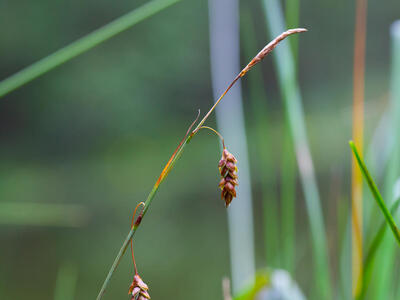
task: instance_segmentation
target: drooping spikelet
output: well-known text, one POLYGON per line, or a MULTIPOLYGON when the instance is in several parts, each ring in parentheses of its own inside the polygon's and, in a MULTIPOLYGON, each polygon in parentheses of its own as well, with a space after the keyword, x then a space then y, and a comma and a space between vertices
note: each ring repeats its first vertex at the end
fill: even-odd
POLYGON ((265 58, 279 43, 287 37, 293 34, 295 34, 308 31, 304 28, 296 28, 294 29, 290 29, 284 32, 278 36, 263 48, 249 63, 244 69, 240 72, 239 77, 243 77, 249 70, 265 58))
POLYGON ((130 286, 128 294, 131 295, 131 299, 143 300, 150 299, 150 296, 148 292, 148 288, 147 284, 145 284, 138 274, 135 274, 133 280, 132 284, 130 286))
POLYGON ((225 206, 228 207, 235 196, 236 198, 236 193, 235 186, 238 185, 237 176, 237 167, 236 165, 237 161, 235 157, 225 148, 224 148, 221 159, 218 165, 221 176, 222 177, 219 186, 222 190, 221 194, 221 198, 225 201, 225 206))

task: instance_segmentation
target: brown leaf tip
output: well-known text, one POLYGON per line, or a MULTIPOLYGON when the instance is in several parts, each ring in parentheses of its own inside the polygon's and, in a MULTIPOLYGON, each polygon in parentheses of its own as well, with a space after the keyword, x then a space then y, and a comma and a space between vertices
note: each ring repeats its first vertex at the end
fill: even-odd
POLYGON ((218 165, 221 178, 219 185, 222 191, 221 193, 221 197, 225 202, 225 206, 228 207, 232 201, 233 198, 236 197, 236 192, 235 188, 238 184, 237 167, 236 165, 237 161, 235 157, 225 148, 224 148, 221 159, 218 165))
POLYGON ((135 274, 133 280, 132 284, 130 286, 128 293, 130 295, 132 300, 134 299, 141 300, 151 299, 149 294, 148 291, 148 287, 146 283, 142 280, 138 274, 135 274))

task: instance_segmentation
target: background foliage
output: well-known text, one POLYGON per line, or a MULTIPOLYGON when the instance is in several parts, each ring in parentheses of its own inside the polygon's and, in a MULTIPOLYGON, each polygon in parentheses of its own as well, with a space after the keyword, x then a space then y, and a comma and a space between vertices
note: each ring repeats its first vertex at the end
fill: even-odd
MULTIPOLYGON (((0 216, 0 299, 53 299, 60 274, 76 282, 75 299, 91 299, 95 296, 119 246, 129 229, 131 210, 145 196, 199 108, 204 112, 212 103, 210 79, 207 1, 186 1, 178 3, 23 87, 0 99, 0 205, 62 204, 75 206, 65 208, 69 222, 60 217, 50 221, 32 222, 35 209, 29 206, 17 209, 31 212, 17 221, 8 215, 4 205, 0 216)), ((219 198, 217 164, 220 155, 218 141, 214 136, 203 134, 193 141, 161 189, 153 206, 136 237, 136 255, 141 276, 148 282, 153 299, 164 299, 173 293, 176 299, 203 299, 211 295, 221 299, 221 278, 229 273, 229 253, 227 237, 226 213, 219 198)), ((350 153, 347 142, 351 136, 352 79, 354 8, 353 1, 301 1, 300 25, 310 30, 299 38, 299 73, 308 130, 323 205, 331 263, 337 280, 339 254, 350 202, 350 153)), ((8 76, 145 2, 119 1, 6 1, 0 1, 1 79, 8 76)), ((381 116, 387 107, 390 78, 390 47, 389 26, 399 16, 400 2, 394 0, 383 3, 370 1, 368 13, 365 128, 367 145, 381 116)), ((260 177, 253 176, 257 253, 257 266, 265 267, 260 191, 264 184, 271 185, 279 194, 284 127, 282 103, 271 58, 256 67, 262 69, 263 85, 267 95, 268 120, 271 144, 269 153, 275 162, 268 171, 271 182, 262 182, 260 177)), ((296 197, 296 259, 294 277, 307 295, 314 283, 308 267, 311 261, 309 231, 302 192, 297 182, 296 197)), ((241 8, 251 11, 257 42, 254 55, 268 40, 260 1, 241 1, 241 8)), ((131 259, 126 256, 107 293, 107 297, 125 297, 132 275, 131 259)), ((243 81, 248 140, 253 170, 257 170, 256 123, 249 109, 248 82, 243 81)), ((55 216, 57 207, 50 206, 48 213, 55 216)), ((242 66, 250 59, 243 55, 242 66)))

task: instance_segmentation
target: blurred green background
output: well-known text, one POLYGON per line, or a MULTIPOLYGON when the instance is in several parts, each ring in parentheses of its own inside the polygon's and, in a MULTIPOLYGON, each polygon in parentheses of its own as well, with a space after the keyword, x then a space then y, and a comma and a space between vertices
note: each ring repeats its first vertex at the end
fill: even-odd
MULTIPOLYGON (((174 5, 80 56, 0 99, 0 299, 54 299, 58 278, 65 276, 72 286, 77 278, 74 299, 94 299, 129 228, 131 215, 136 204, 144 199, 199 108, 203 113, 213 104, 210 77, 208 10, 207 1, 184 0, 174 5)), ((214 136, 203 133, 193 140, 159 192, 135 239, 135 252, 140 275, 150 286, 152 299, 195 299, 221 299, 221 278, 230 274, 226 213, 219 195, 217 164, 220 157, 219 142, 214 136)), ((330 257, 334 275, 337 269, 341 240, 350 203, 350 153, 347 142, 351 138, 352 72, 354 33, 354 5, 353 1, 337 0, 333 1, 300 1, 300 25, 310 31, 299 38, 299 78, 306 116, 307 128, 324 211, 330 257)), ((147 1, 54 1, 2 0, 0 4, 0 79, 4 78, 140 5, 147 1)), ((390 24, 400 16, 400 1, 370 2, 368 8, 365 132, 367 145, 388 103, 390 72, 390 24)), ((262 70, 270 130, 270 154, 276 163, 267 171, 273 183, 263 182, 259 176, 253 176, 253 190, 257 267, 266 267, 260 192, 261 186, 270 184, 277 191, 282 170, 280 163, 284 132, 284 112, 271 57, 256 68, 262 70)), ((309 229, 301 187, 297 182, 296 205, 296 262, 294 276, 307 296, 314 283, 309 268, 311 257, 309 229)), ((106 293, 107 299, 125 299, 133 273, 131 258, 126 254, 106 293)), ((254 55, 269 41, 260 0, 240 2, 241 11, 251 12, 257 43, 254 55)), ((243 80, 244 106, 252 171, 258 167, 255 131, 257 127, 249 106, 247 78, 243 80)), ((242 67, 251 57, 242 56, 242 67)), ((215 125, 214 116, 207 123, 215 125)))

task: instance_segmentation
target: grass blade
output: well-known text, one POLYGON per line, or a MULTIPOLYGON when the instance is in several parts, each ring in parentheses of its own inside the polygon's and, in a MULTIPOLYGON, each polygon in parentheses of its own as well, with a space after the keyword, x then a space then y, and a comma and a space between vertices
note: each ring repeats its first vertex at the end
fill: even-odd
POLYGON ((379 207, 384 216, 387 223, 390 227, 395 238, 400 247, 400 232, 394 221, 394 220, 383 199, 375 183, 370 175, 368 170, 361 157, 359 154, 357 149, 353 141, 350 141, 349 144, 352 150, 357 162, 360 169, 364 177, 367 182, 371 192, 379 207))
POLYGON ((153 0, 130 12, 122 16, 108 24, 81 38, 67 46, 42 59, 9 77, 0 82, 0 98, 36 78, 48 72, 58 66, 87 51, 118 34, 128 29, 134 25, 144 20, 162 10, 179 1, 180 0, 153 0))
POLYGON ((56 283, 54 295, 54 300, 71 300, 75 299, 76 288, 78 279, 78 270, 76 265, 70 262, 64 262, 59 268, 56 280, 56 283))
MULTIPOLYGON (((288 28, 295 28, 299 26, 300 6, 300 0, 286 0, 285 14, 286 22, 288 28)), ((290 40, 292 51, 293 58, 295 62, 296 68, 297 70, 298 60, 298 49, 299 39, 297 36, 290 40)))
MULTIPOLYGON (((166 178, 182 154, 185 147, 199 130, 224 97, 232 88, 239 79, 245 76, 252 67, 259 62, 279 44, 279 42, 290 35, 306 31, 300 27, 296 29, 283 32, 262 49, 249 63, 233 80, 228 86, 218 99, 201 120, 197 124, 200 113, 188 129, 184 137, 165 166, 144 203, 143 209, 125 239, 109 271, 96 299, 98 300, 102 299, 107 287, 127 248, 142 220, 146 214, 158 190, 160 185, 166 178), (197 122, 196 128, 192 132, 192 128, 197 122)), ((242 211, 239 217, 244 216, 242 211)), ((243 243, 243 235, 240 242, 243 243)), ((241 222, 240 226, 244 226, 241 222)), ((239 227, 239 231, 241 231, 241 227, 239 227)), ((240 245, 239 247, 238 246, 240 252, 240 245)), ((249 266, 246 267, 250 269, 249 266)))
MULTIPOLYGON (((267 172, 264 170, 273 170, 275 167, 271 147, 273 147, 272 134, 272 129, 269 123, 269 113, 267 103, 267 97, 263 81, 261 69, 257 67, 248 78, 248 103, 250 103, 251 118, 253 122, 252 125, 256 142, 248 144, 250 148, 254 148, 252 155, 250 155, 250 160, 254 159, 253 165, 255 170, 256 176, 253 177, 258 179, 261 186, 262 208, 263 213, 264 241, 265 248, 266 266, 271 267, 279 267, 279 244, 278 211, 278 204, 276 190, 275 172, 267 172)), ((245 5, 241 11, 241 36, 243 52, 245 57, 251 59, 257 46, 254 20, 247 5, 245 5)))
MULTIPOLYGON (((311 229, 313 254, 315 259, 314 274, 318 279, 318 283, 314 286, 318 291, 318 299, 331 299, 332 293, 330 278, 330 272, 325 227, 315 175, 305 127, 305 121, 299 88, 296 77, 294 63, 290 48, 287 42, 281 45, 279 51, 275 52, 276 67, 277 69, 280 88, 283 96, 287 118, 288 118, 300 174, 301 181, 305 197, 307 210, 311 229)), ((285 29, 285 26, 279 1, 275 0, 263 0, 265 14, 270 35, 273 36, 285 29)))
MULTIPOLYGON (((392 190, 398 177, 400 176, 400 131, 398 130, 400 123, 400 88, 399 84, 400 74, 400 21, 395 21, 391 27, 392 58, 391 71, 391 84, 389 109, 390 113, 390 127, 393 133, 391 137, 393 144, 390 154, 385 176, 384 189, 384 196, 389 205, 396 199, 393 196, 392 190)), ((394 280, 391 274, 396 271, 395 264, 395 251, 396 247, 394 241, 387 235, 385 235, 383 243, 382 251, 378 254, 379 258, 379 266, 374 273, 374 288, 374 299, 386 299, 393 298, 393 289, 398 289, 398 282, 394 280)))
MULTIPOLYGON (((250 281, 254 281, 255 271, 254 230, 251 188, 251 182, 247 141, 244 122, 244 116, 241 92, 241 84, 232 89, 225 102, 221 103, 216 112, 216 117, 218 129, 238 160, 238 167, 240 174, 240 184, 237 190, 237 200, 231 206, 228 212, 229 244, 233 294, 239 291, 250 281)), ((239 22, 239 0, 209 0, 210 46, 211 72, 212 86, 216 100, 218 95, 232 75, 239 72, 240 63, 239 22)))
MULTIPOLYGON (((387 226, 386 222, 383 222, 380 226, 374 237, 368 250, 367 255, 364 261, 363 277, 363 283, 361 287, 361 291, 357 299, 364 299, 367 288, 371 279, 373 266, 375 261, 376 254, 378 249, 381 245, 386 232, 387 226)), ((400 205, 400 198, 398 198, 391 207, 390 211, 392 215, 396 213, 400 205)))
MULTIPOLYGON (((356 0, 356 8, 354 42, 353 84, 353 139, 359 145, 361 154, 363 150, 364 112, 364 90, 365 64, 366 30, 367 0, 356 0)), ((352 162, 352 199, 351 203, 352 211, 351 215, 352 235, 352 293, 353 297, 357 297, 361 289, 363 269, 363 220, 362 175, 356 165, 354 159, 352 162)))

